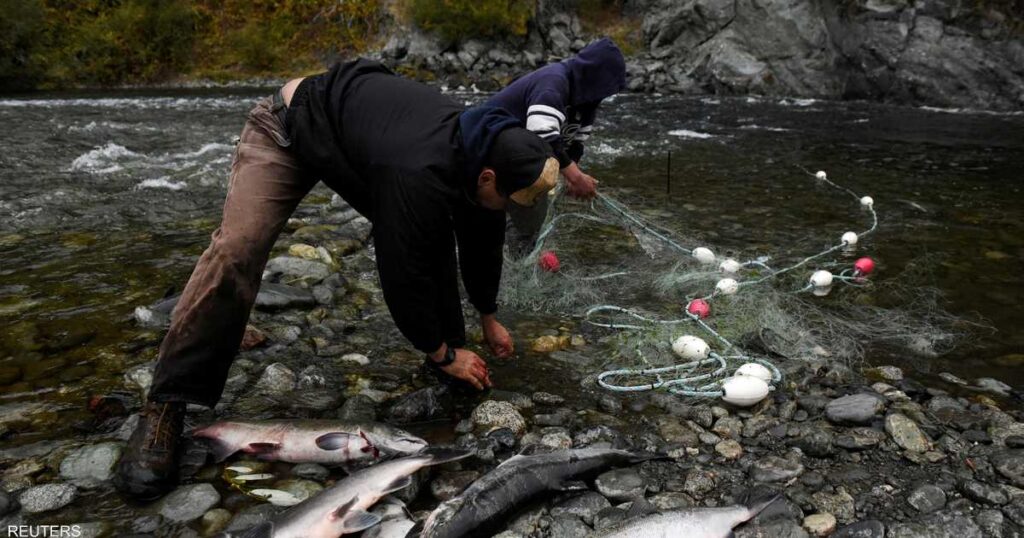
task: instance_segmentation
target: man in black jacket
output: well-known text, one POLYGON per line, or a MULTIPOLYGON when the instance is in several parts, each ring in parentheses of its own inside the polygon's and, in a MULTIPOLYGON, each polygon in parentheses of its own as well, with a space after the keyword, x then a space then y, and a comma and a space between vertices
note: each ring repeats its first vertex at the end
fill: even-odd
POLYGON ((186 403, 214 406, 219 399, 240 343, 270 250, 294 208, 316 183, 322 180, 371 221, 382 291, 396 325, 432 366, 481 390, 491 384, 485 361, 464 347, 465 331, 457 278, 460 270, 470 301, 480 314, 485 342, 498 358, 513 354, 510 334, 495 318, 504 234, 504 210, 508 204, 529 205, 555 185, 559 167, 548 146, 502 109, 486 106, 466 110, 429 87, 397 76, 375 61, 361 60, 337 65, 324 74, 288 82, 275 97, 262 100, 250 113, 235 156, 221 223, 195 269, 175 309, 169 330, 162 344, 148 400, 118 468, 115 486, 140 498, 158 497, 174 485, 186 403))

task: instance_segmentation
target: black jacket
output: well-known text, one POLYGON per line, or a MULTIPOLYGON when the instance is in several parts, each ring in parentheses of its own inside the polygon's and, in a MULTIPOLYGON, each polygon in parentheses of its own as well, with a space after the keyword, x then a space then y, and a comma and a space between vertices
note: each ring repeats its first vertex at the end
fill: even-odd
POLYGON ((384 296, 396 325, 418 350, 433 352, 444 342, 457 347, 466 343, 457 278, 458 265, 471 303, 482 315, 497 311, 496 298, 501 274, 505 213, 483 209, 469 201, 479 170, 468 170, 466 162, 477 162, 488 148, 466 147, 458 123, 464 108, 428 86, 396 76, 376 61, 359 60, 334 66, 329 72, 305 79, 294 94, 286 117, 293 150, 303 167, 321 179, 372 222, 377 264, 384 296))

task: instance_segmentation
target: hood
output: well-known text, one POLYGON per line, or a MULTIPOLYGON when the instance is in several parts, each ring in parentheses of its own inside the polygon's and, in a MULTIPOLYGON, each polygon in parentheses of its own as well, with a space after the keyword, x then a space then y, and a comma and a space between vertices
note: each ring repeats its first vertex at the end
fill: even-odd
POLYGON ((460 115, 459 122, 467 183, 471 181, 474 185, 477 177, 481 171, 486 158, 498 134, 506 128, 522 126, 521 122, 505 109, 490 105, 481 105, 466 110, 460 115))
POLYGON ((610 38, 603 38, 583 48, 574 58, 563 61, 568 70, 572 86, 571 105, 594 104, 626 88, 626 72, 623 54, 610 38))

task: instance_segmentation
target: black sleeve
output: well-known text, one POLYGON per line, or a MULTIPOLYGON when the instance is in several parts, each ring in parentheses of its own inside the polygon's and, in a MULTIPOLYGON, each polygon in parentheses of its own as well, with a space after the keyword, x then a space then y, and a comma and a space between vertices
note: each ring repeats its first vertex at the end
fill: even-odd
POLYGON ((584 152, 584 144, 592 134, 598 108, 599 105, 595 104, 582 107, 579 112, 580 118, 580 126, 575 136, 572 141, 568 146, 566 153, 573 162, 579 163, 584 152))
POLYGON ((558 160, 560 169, 563 169, 575 162, 567 151, 561 137, 550 142, 553 156, 558 160))
POLYGON ((441 297, 441 293, 451 293, 450 288, 438 284, 457 276, 443 274, 454 270, 454 264, 445 262, 451 257, 453 235, 449 200, 432 178, 398 172, 387 168, 374 170, 375 178, 373 184, 373 235, 379 275, 384 298, 394 321, 404 336, 419 350, 428 353, 437 350, 443 341, 441 322, 442 309, 448 298, 441 297))
POLYGON ((574 162, 579 163, 582 157, 584 150, 583 143, 577 140, 573 140, 569 145, 567 152, 568 158, 574 162))
POLYGON ((500 282, 503 260, 503 247, 505 235, 506 219, 504 211, 494 211, 461 203, 454 211, 454 219, 462 279, 471 303, 480 314, 492 314, 498 309, 496 300, 500 282))

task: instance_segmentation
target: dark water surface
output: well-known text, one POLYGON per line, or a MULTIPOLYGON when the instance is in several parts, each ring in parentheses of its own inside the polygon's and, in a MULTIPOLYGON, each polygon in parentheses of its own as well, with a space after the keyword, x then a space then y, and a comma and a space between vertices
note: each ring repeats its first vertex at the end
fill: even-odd
MULTIPOLYGON (((930 372, 949 371, 967 378, 992 376, 1019 388, 1024 382, 1024 279, 1020 278, 1024 252, 1024 116, 905 108, 870 104, 625 95, 604 106, 597 137, 587 151, 585 164, 606 190, 631 205, 657 209, 664 223, 716 246, 749 254, 798 258, 833 244, 843 231, 864 229, 864 215, 850 198, 816 187, 804 170, 827 169, 830 178, 860 193, 873 195, 881 220, 880 230, 860 248, 880 261, 880 278, 893 278, 913 265, 922 285, 940 288, 949 311, 987 320, 994 330, 981 330, 952 352, 923 364, 930 372)), ((258 92, 177 92, 156 94, 60 95, 0 99, 0 242, 0 405, 13 414, 19 405, 44 405, 61 416, 79 412, 87 395, 121 386, 124 369, 153 358, 160 333, 135 326, 132 309, 159 299, 169 287, 181 288, 218 219, 235 138, 258 92)), ((507 371, 508 388, 523 390, 535 385, 531 368, 507 371)), ((307 203, 323 203, 331 193, 320 187, 307 203)), ((28 440, 67 433, 49 429, 30 433, 28 440)), ((460 101, 475 102, 482 96, 457 94, 460 101)))

